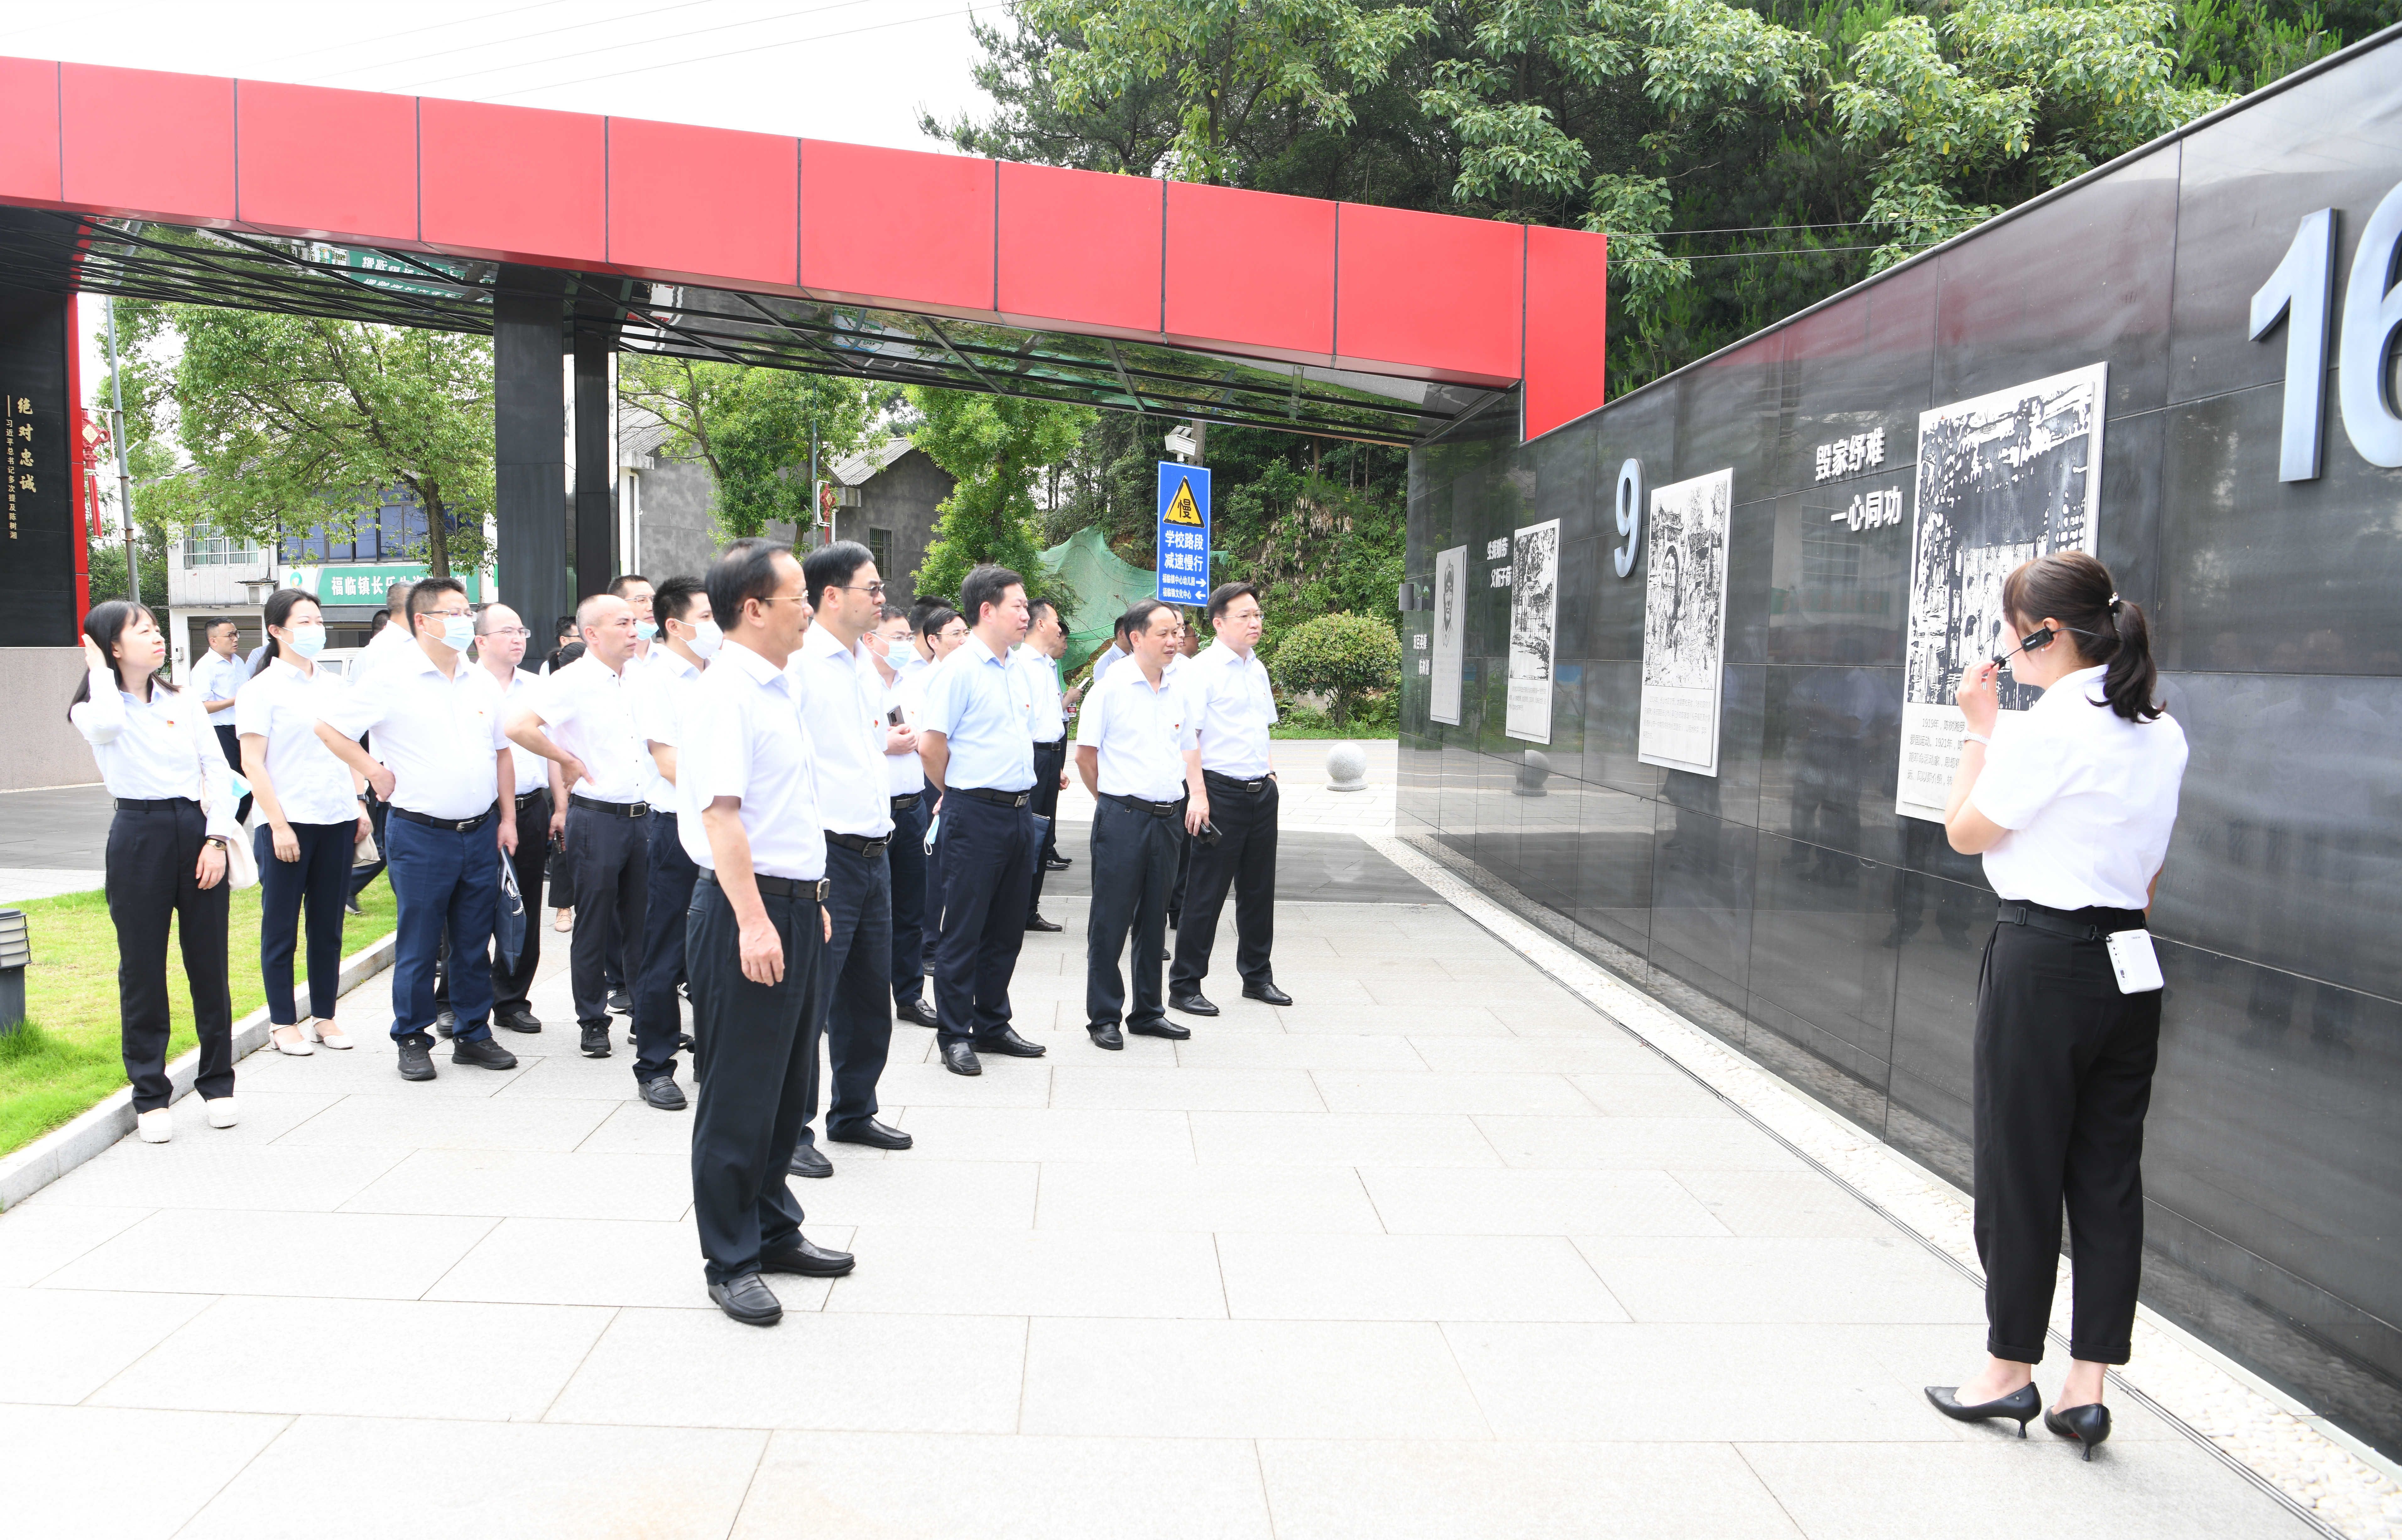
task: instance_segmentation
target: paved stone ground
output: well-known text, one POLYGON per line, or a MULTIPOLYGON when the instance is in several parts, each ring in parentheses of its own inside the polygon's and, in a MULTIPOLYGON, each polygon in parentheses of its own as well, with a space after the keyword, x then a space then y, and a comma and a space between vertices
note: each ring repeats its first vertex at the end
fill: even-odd
POLYGON ((348 1013, 370 1045, 352 1054, 244 1061, 241 1128, 211 1132, 187 1100, 171 1146, 125 1143, 0 1218, 0 1419, 11 1533, 211 1536, 1918 1536, 1993 1528, 2051 1536, 2305 1535, 2309 1530, 2190 1441, 2130 1406, 2101 1458, 1939 1419, 1918 1393, 1970 1365, 1981 1334, 1976 1292, 1924 1249, 1446 905, 1289 903, 1279 914, 1278 977, 1300 1002, 1284 1011, 1236 1001, 1180 1046, 1144 1038, 1105 1054, 1081 1034, 1081 906, 1054 906, 1068 933, 1029 938, 1016 989, 1019 1025, 1052 1050, 961 1080, 932 1060, 932 1034, 898 1027, 886 1110, 919 1145, 893 1157, 835 1146, 833 1179, 798 1183, 815 1240, 858 1251, 859 1272, 831 1285, 779 1280, 788 1319, 772 1332, 736 1326, 708 1305, 688 1217, 687 1121, 632 1102, 629 1057, 576 1057, 559 973, 535 997, 551 1026, 511 1075, 449 1067, 430 1086, 400 1082, 376 1033, 388 983, 366 985, 348 1013))

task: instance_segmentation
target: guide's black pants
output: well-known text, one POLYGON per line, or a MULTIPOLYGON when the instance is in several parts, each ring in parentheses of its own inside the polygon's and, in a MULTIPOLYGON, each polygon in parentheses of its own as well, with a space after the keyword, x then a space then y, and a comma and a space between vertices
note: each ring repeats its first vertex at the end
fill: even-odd
MULTIPOLYGON (((2158 1047, 2161 993, 2119 994, 2105 945, 2005 921, 1989 939, 1981 971, 1973 1050, 1975 1239, 1987 1276, 1988 1351, 1996 1357, 2034 1365, 2044 1357, 2065 1204, 2073 1262, 2072 1357, 2110 1365, 2128 1362, 2144 1241, 2140 1150, 2158 1047)), ((2107 931, 2142 928, 2141 912, 2086 909, 2073 914, 2107 931)))
POLYGON ((955 789, 944 797, 938 859, 941 920, 932 969, 940 1038, 946 1044, 973 1038, 996 1038, 1012 1024, 1008 989, 1023 942, 1031 874, 1036 863, 1041 833, 1028 806, 993 804, 955 789))
POLYGON ((1163 972, 1166 914, 1175 879, 1184 803, 1165 816, 1104 794, 1097 800, 1090 846, 1092 888, 1088 922, 1085 1018, 1088 1025, 1154 1023, 1164 1019, 1163 972), (1132 1004, 1127 1010, 1127 989, 1118 965, 1131 935, 1132 1004))
POLYGON ((678 814, 656 809, 647 820, 648 865, 643 939, 631 995, 637 1051, 633 1073, 639 1084, 673 1072, 683 1032, 683 1012, 676 986, 687 981, 686 936, 691 897, 699 870, 682 845, 678 814))
POLYGON ((891 814, 894 825, 888 849, 891 929, 889 978, 892 1000, 895 1007, 923 1000, 930 882, 930 858, 925 846, 930 794, 922 792, 892 798, 891 814))
POLYGON ((1206 772, 1211 822, 1222 833, 1215 846, 1192 840, 1186 889, 1179 921, 1169 987, 1175 992, 1197 991, 1208 973, 1221 912, 1230 887, 1236 900, 1238 976, 1247 986, 1271 983, 1277 853, 1278 792, 1273 778, 1252 784, 1206 772))
POLYGON ((608 1024, 608 999, 614 986, 639 978, 649 884, 649 818, 571 802, 567 835, 574 861, 576 922, 570 943, 571 993, 580 1025, 608 1024))
POLYGON ((207 823, 199 803, 178 798, 118 805, 106 841, 104 893, 117 940, 122 1055, 136 1113, 164 1108, 172 1094, 164 1062, 172 1026, 165 956, 170 921, 174 922, 190 992, 200 1056, 194 1088, 207 1100, 228 1096, 234 1089, 228 969, 229 886, 223 878, 207 890, 198 887, 197 868, 207 823))
MULTIPOLYGON (((826 1101, 825 1130, 834 1136, 875 1118, 880 1107, 875 1092, 887 1063, 893 1019, 886 998, 892 909, 890 875, 884 851, 869 856, 827 838, 826 871, 830 887, 826 907, 832 928, 820 967, 820 1013, 831 1071, 832 1093, 826 1101)), ((805 1098, 802 1143, 816 1142, 807 1123, 815 1118, 821 1098, 814 1050, 809 1056, 812 1072, 805 1098)))
POLYGON ((822 920, 815 886, 759 878, 765 913, 782 942, 785 969, 774 985, 755 983, 741 972, 738 920, 712 873, 702 873, 695 884, 688 915, 686 960, 694 1009, 697 1100, 691 1144, 695 1215, 708 1281, 718 1284, 757 1270, 762 1251, 786 1242, 798 1231, 804 1215, 785 1176, 801 1130, 817 1024, 822 920))
POLYGON ((1028 910, 1029 914, 1039 912, 1046 873, 1043 863, 1056 856, 1056 825, 1060 777, 1066 763, 1068 742, 1065 736, 1055 742, 1033 744, 1034 781, 1029 805, 1032 811, 1046 821, 1030 884, 1028 910))
POLYGON ((260 887, 262 970, 271 1026, 295 1025, 298 1021, 292 971, 305 904, 310 1015, 320 1020, 332 1019, 337 1011, 348 882, 356 842, 356 819, 329 824, 292 823, 298 848, 297 859, 287 863, 274 856, 272 828, 263 823, 253 835, 260 887))

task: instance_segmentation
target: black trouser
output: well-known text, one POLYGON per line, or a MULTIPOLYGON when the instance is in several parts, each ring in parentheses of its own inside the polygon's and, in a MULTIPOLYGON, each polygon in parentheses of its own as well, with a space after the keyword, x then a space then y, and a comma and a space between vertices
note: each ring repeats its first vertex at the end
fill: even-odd
POLYGON ((894 827, 888 851, 891 931, 889 975, 892 1001, 896 1007, 921 1001, 925 963, 930 859, 924 846, 930 794, 920 792, 910 806, 904 807, 896 797, 891 812, 894 827))
POLYGON ((954 790, 944 798, 939 859, 942 919, 932 969, 940 1037, 945 1043, 998 1036, 1012 1024, 1008 988, 1024 939, 1030 880, 1040 839, 1038 823, 1027 805, 999 805, 954 790))
POLYGON ((1033 744, 1034 781, 1029 807, 1045 821, 1030 885, 1028 907, 1029 915, 1039 912, 1046 873, 1043 863, 1056 856, 1056 825, 1060 777, 1066 762, 1067 740, 1064 736, 1056 742, 1033 744))
POLYGON ((1162 973, 1166 958, 1166 909, 1172 893, 1183 802, 1168 817, 1132 807, 1106 794, 1097 802, 1089 850, 1092 889, 1088 923, 1085 1013, 1088 1025, 1152 1023, 1165 1019, 1162 973), (1131 932, 1132 1006, 1130 1012, 1118 963, 1131 932))
MULTIPOLYGON (((2017 924, 2001 923, 1989 940, 1981 970, 1974 1042, 1974 1232, 1986 1277, 1990 1354, 2031 1365, 2044 1357, 2065 1204, 2073 1260, 2073 1358, 2109 1364, 2128 1362, 2144 1244, 2140 1148, 2157 1054, 2161 993, 2119 994, 2104 942, 2074 940, 2017 924)), ((2076 913, 2109 930, 2139 928, 2141 913, 2094 909, 2076 913)))
POLYGON ((377 850, 376 859, 363 866, 353 866, 350 875, 349 893, 352 901, 380 873, 385 871, 388 861, 387 835, 389 805, 370 790, 366 793, 366 805, 377 850))
POLYGON ((571 804, 567 832, 574 861, 576 923, 571 942, 571 989, 580 1026, 607 1025, 612 983, 639 978, 649 884, 649 818, 571 804))
POLYGON ((1220 914, 1230 887, 1236 897, 1238 944, 1237 971, 1246 986, 1272 983, 1271 952, 1273 944, 1278 794, 1276 781, 1269 778, 1258 791, 1244 791, 1240 783, 1211 774, 1206 777, 1212 823, 1222 835, 1215 845, 1191 841, 1190 869, 1170 976, 1172 991, 1196 991, 1208 973, 1220 914))
POLYGON ((710 874, 696 881, 687 920, 686 956, 695 1017, 697 1104, 690 1146, 696 1217, 707 1278, 714 1284, 757 1271, 762 1251, 792 1239, 804 1217, 786 1177, 801 1128, 817 1024, 822 913, 814 897, 760 892, 766 915, 783 942, 785 971, 775 985, 755 983, 741 972, 738 923, 726 896, 710 874))
MULTIPOLYGON (((508 901, 504 892, 496 897, 490 973, 494 1013, 510 1011, 530 1011, 529 994, 540 961, 541 894, 548 861, 547 824, 551 806, 547 789, 538 789, 517 799, 516 813, 519 840, 517 851, 509 859, 526 911, 523 942, 515 966, 504 966, 498 946, 499 918, 508 901)), ((435 998, 437 1010, 451 1010, 449 937, 446 928, 438 950, 435 998)))
POLYGON ((322 1020, 334 1018, 338 1008, 344 922, 344 902, 356 840, 355 818, 330 824, 291 824, 299 847, 297 860, 286 862, 274 856, 271 826, 261 825, 253 835, 260 887, 262 972, 271 1026, 296 1025, 298 1020, 294 992, 293 967, 305 898, 310 1016, 322 1020))
MULTIPOLYGON (((237 730, 231 725, 214 725, 214 731, 221 744, 229 765, 236 774, 242 774, 242 761, 237 730)), ((247 821, 253 806, 253 796, 246 794, 240 799, 236 813, 236 822, 247 821)), ((228 709, 220 715, 228 724, 232 717, 232 711, 228 709)))
POLYGON ((229 1096, 234 1089, 228 969, 229 886, 223 877, 210 889, 198 887, 197 868, 207 823, 198 803, 177 799, 117 810, 106 842, 104 890, 117 942, 123 1062, 137 1113, 165 1107, 172 1093, 164 1063, 172 1027, 165 957, 170 920, 174 921, 192 1002, 200 1056, 195 1088, 206 1100, 229 1096))
POLYGON ((636 1053, 634 1074, 639 1083, 673 1073, 682 1033, 683 1015, 676 986, 686 980, 686 924, 694 885, 699 871, 682 846, 677 814, 655 810, 648 821, 648 887, 641 964, 632 993, 636 1053))
MULTIPOLYGON (((884 852, 869 856, 839 845, 828 837, 826 860, 831 933, 821 965, 819 1018, 825 1037, 833 1090, 826 1103, 825 1130, 834 1136, 874 1119, 880 1109, 875 1090, 887 1063, 893 1016, 886 1005, 892 909, 889 869, 884 852)), ((815 1143, 807 1122, 815 1119, 821 1099, 815 1051, 809 1054, 812 1072, 806 1094, 802 1143, 815 1143)))

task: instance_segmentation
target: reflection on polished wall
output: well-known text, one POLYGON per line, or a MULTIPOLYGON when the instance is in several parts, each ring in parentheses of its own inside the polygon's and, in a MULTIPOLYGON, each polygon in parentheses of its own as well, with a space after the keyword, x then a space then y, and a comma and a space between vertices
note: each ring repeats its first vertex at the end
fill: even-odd
POLYGON ((2286 337, 2251 338, 2251 301, 2312 210, 2337 209, 2336 296, 2347 295, 2357 237, 2402 175, 2402 34, 2390 34, 2026 211, 1524 447, 1501 417, 1413 454, 1409 575, 1429 583, 1438 550, 1470 547, 1461 724, 1429 722, 1426 641, 1408 642, 1401 764, 1401 832, 1454 860, 1550 928, 1940 1172, 1967 1181, 1971 1007, 1995 902, 1977 860, 1950 851, 1938 826, 1894 813, 1918 415, 1926 409, 2100 362, 2109 364, 2097 553, 2152 614, 2169 705, 2193 744, 2179 824, 2153 918, 2169 992, 2147 1153, 2148 1301, 2391 1453, 2402 1452, 2402 471, 2371 465, 2345 432, 2329 349, 2322 474, 2279 480, 2286 337), (1706 777, 1637 763, 1643 573, 1614 574, 1612 490, 1629 458, 1653 487, 1732 467, 1737 502, 1730 542, 1719 774, 1706 777), (1535 750, 1503 734, 1509 590, 1489 586, 1486 543, 1556 517, 1563 543, 1552 739, 1535 750), (1883 430, 1884 463, 1821 480, 1816 447, 1883 430), (1858 529, 1838 518, 1858 494, 1900 489, 1899 523, 1858 529))

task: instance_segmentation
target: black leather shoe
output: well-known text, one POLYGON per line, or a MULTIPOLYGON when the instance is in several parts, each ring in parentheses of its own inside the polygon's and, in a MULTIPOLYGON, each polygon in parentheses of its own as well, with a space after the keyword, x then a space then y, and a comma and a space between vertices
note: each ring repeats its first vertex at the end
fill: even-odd
POLYGON ((479 1039, 454 1039, 452 1060, 454 1064, 472 1065, 498 1071, 513 1070, 519 1066, 517 1056, 488 1036, 479 1039))
POLYGON ((1065 928, 1062 924, 1049 920, 1038 912, 1029 912, 1024 928, 1030 932, 1059 932, 1065 928))
POLYGON ((697 1049, 697 1040, 691 1033, 679 1033, 679 1048, 681 1052, 691 1052, 697 1049))
POLYGON ((805 1142, 796 1145, 788 1168, 792 1175, 808 1178, 826 1178, 834 1175, 834 1169, 828 1158, 811 1143, 805 1142))
POLYGON ((854 1144, 891 1150, 901 1150, 912 1148, 914 1141, 911 1134, 870 1118, 855 1124, 848 1125, 839 1131, 829 1129, 827 1137, 835 1142, 854 1144))
POLYGON ((912 1000, 895 1006, 895 1019, 931 1029, 937 1027, 938 1018, 933 1009, 920 1000, 912 1000))
POLYGON ((662 1110, 675 1111, 685 1110, 688 1106, 686 1097, 671 1075, 662 1075, 641 1084, 641 1097, 648 1106, 662 1110))
POLYGON ((940 1044, 941 1058, 946 1068, 956 1075, 977 1076, 982 1073, 980 1061, 971 1044, 965 1041, 958 1041, 940 1044))
POLYGON ((1130 1034, 1178 1040, 1189 1038, 1193 1034, 1190 1028, 1164 1018, 1130 1023, 1125 1029, 1130 1034))
POLYGON ((1069 870, 1073 865, 1072 859, 1054 855, 1044 859, 1042 862, 1043 869, 1048 872, 1057 872, 1069 870))
POLYGON ((2047 1409, 2042 1415, 2048 1429, 2058 1437, 2076 1439, 2082 1447, 2084 1459, 2090 1463, 2094 1449, 2107 1438, 2111 1424, 2110 1413, 2105 1404, 2091 1403, 2056 1411, 2047 1409))
POLYGON ((1220 1014, 1220 1009, 1195 990, 1170 993, 1168 1006, 1180 1012, 1212 1018, 1220 1014))
POLYGON ((1970 1422, 2003 1419, 2017 1421, 2021 1438, 2024 1438, 2026 1425, 2042 1409, 2041 1397, 2035 1386, 2031 1383, 2005 1396, 1977 1405, 1963 1405, 1956 1398, 1956 1386, 1925 1386, 1925 1396, 1944 1415, 1956 1421, 1970 1422))
POLYGON ((495 1024, 518 1033, 535 1034, 542 1032, 542 1022, 522 1006, 497 1011, 493 1019, 495 1024))
POLYGON ((1026 1039, 1009 1027, 1003 1027, 999 1035, 988 1037, 976 1037, 973 1045, 979 1051, 1009 1056, 1028 1058, 1042 1056, 1047 1051, 1047 1046, 1026 1039))
POLYGON ((1088 1036, 1096 1047, 1111 1051, 1123 1051, 1124 1040, 1117 1024, 1109 1023, 1088 1023, 1087 1027, 1088 1036))
POLYGON ((823 1277, 842 1276, 850 1272, 856 1264, 853 1254, 817 1246, 797 1232, 789 1242, 763 1251, 760 1262, 762 1271, 823 1277))
POLYGON ((431 1080, 436 1079, 436 1071, 431 1058, 432 1038, 425 1033, 415 1033, 396 1039, 399 1072, 404 1079, 415 1081, 431 1080))
POLYGON ((634 1011, 628 993, 621 988, 610 994, 607 1002, 607 1008, 617 1014, 630 1016, 634 1011))
POLYGON ((1257 985, 1246 985, 1241 992, 1244 997, 1280 1007, 1292 1005, 1292 997, 1270 983, 1257 985))
POLYGON ((444 1038, 451 1038, 455 1031, 455 1013, 448 1008, 437 1011, 434 1025, 435 1036, 444 1038))
POLYGON ((610 1057, 612 1051, 608 1026, 605 1023, 582 1025, 580 1031, 580 1051, 585 1056, 596 1058, 610 1057))
POLYGON ((758 1272, 752 1272, 736 1277, 723 1284, 711 1284, 708 1290, 711 1298, 727 1315, 740 1323, 759 1327, 773 1327, 780 1321, 783 1311, 780 1301, 758 1272))

